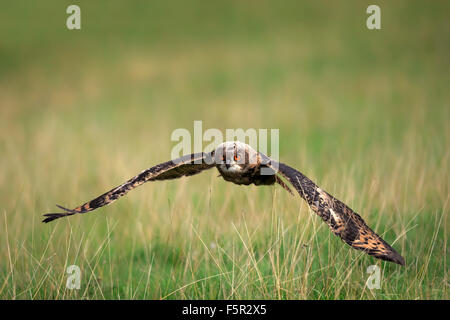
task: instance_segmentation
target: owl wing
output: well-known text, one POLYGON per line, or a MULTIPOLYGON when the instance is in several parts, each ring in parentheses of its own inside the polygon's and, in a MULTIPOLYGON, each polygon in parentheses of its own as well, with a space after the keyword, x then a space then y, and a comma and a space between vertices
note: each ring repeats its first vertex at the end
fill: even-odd
POLYGON ((176 179, 185 176, 192 176, 215 166, 212 153, 197 153, 184 156, 180 158, 162 163, 145 170, 133 178, 90 201, 73 209, 68 209, 58 205, 56 206, 65 211, 60 213, 51 213, 45 214, 46 218, 41 222, 47 223, 56 219, 76 214, 89 212, 113 202, 135 188, 148 181, 176 179))
POLYGON ((397 253, 394 249, 372 230, 368 227, 363 218, 342 202, 321 189, 312 181, 300 172, 285 164, 276 162, 270 158, 270 167, 276 172, 285 178, 295 188, 302 198, 306 200, 311 209, 322 218, 334 234, 338 236, 346 243, 357 250, 361 250, 379 259, 393 262, 401 265, 405 265, 405 261, 403 257, 397 253))

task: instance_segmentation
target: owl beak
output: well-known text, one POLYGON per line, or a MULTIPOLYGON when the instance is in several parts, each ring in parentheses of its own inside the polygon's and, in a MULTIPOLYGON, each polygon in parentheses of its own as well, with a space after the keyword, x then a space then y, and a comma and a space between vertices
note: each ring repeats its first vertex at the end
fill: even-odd
POLYGON ((229 169, 231 165, 228 163, 225 164, 225 165, 227 169, 229 169))

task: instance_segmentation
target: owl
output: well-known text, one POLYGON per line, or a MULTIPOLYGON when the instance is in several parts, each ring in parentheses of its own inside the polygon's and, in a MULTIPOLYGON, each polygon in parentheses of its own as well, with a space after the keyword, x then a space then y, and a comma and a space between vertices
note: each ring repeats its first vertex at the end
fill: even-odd
POLYGON ((341 238, 343 242, 356 249, 382 260, 393 262, 400 265, 405 265, 405 259, 399 254, 385 241, 370 228, 360 216, 345 204, 317 186, 313 181, 292 167, 281 162, 276 161, 246 144, 238 141, 229 141, 221 144, 213 151, 209 153, 202 152, 188 155, 159 164, 143 171, 133 178, 90 201, 73 209, 68 209, 57 205, 63 212, 45 214, 46 218, 42 221, 47 223, 59 218, 90 212, 113 202, 135 188, 149 181, 166 180, 195 175, 215 167, 224 180, 239 185, 248 185, 253 184, 257 186, 277 184, 292 194, 291 186, 309 206, 328 226, 333 234, 341 238))

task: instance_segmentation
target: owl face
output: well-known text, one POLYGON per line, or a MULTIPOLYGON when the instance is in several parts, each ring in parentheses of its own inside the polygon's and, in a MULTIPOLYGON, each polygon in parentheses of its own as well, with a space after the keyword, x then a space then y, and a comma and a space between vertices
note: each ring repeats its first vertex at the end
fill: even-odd
POLYGON ((238 141, 234 141, 230 142, 226 142, 219 145, 215 152, 216 162, 219 170, 224 173, 233 174, 245 173, 252 167, 257 164, 257 152, 249 146, 238 141))

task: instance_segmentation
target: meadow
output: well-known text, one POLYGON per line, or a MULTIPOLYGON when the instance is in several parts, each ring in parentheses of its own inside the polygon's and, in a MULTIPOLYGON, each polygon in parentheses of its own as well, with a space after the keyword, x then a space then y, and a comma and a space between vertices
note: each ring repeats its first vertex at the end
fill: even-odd
POLYGON ((220 1, 164 2, 76 1, 81 8, 82 30, 66 29, 66 9, 71 0, 34 2, 16 1, 1 5, 0 19, 0 299, 449 299, 448 236, 449 231, 450 157, 450 35, 449 4, 443 1, 376 1, 381 8, 382 30, 367 30, 366 23, 368 1, 220 1), (192 129, 195 120, 202 120, 204 128, 280 129, 279 160, 291 165, 359 213, 372 228, 405 257, 406 267, 380 261, 350 248, 334 235, 298 195, 293 197, 279 187, 238 186, 221 180, 213 170, 188 178, 144 184, 108 207, 48 224, 41 223, 43 213, 56 211, 55 203, 72 208, 99 195, 153 165, 169 160, 174 143, 169 137, 176 128, 192 129), (77 264, 82 272, 80 290, 66 289, 68 266, 77 264), (381 289, 369 289, 366 285, 369 265, 381 267, 381 289))

